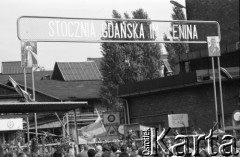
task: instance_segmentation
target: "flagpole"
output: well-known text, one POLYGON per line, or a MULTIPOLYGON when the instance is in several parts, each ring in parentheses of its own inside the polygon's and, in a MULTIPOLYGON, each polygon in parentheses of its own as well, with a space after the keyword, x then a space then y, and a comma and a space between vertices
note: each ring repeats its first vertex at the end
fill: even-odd
MULTIPOLYGON (((35 101, 35 90, 34 77, 34 69, 32 66, 31 70, 32 68, 32 87, 33 97, 33 101, 35 101)), ((35 133, 37 142, 38 144, 38 135, 37 122, 37 115, 38 114, 34 113, 35 128, 35 133)))
POLYGON ((70 134, 69 121, 69 117, 68 113, 66 113, 67 123, 67 134, 70 138, 70 134))
POLYGON ((72 110, 74 111, 74 121, 75 125, 76 139, 76 147, 77 145, 76 150, 76 156, 78 152, 79 152, 78 149, 79 140, 78 139, 78 133, 77 126, 77 122, 76 109, 72 110))
POLYGON ((218 117, 218 113, 217 100, 216 91, 215 76, 214 60, 214 57, 210 57, 212 58, 212 65, 213 79, 214 94, 215 111, 216 113, 216 120, 217 126, 216 126, 218 131, 219 128, 218 125, 219 125, 218 122, 219 124, 218 117))
MULTIPOLYGON (((26 74, 26 67, 25 65, 23 69, 24 73, 24 89, 27 93, 27 87, 26 74)), ((27 122, 27 138, 29 144, 30 139, 29 126, 29 118, 28 115, 26 120, 27 122)))

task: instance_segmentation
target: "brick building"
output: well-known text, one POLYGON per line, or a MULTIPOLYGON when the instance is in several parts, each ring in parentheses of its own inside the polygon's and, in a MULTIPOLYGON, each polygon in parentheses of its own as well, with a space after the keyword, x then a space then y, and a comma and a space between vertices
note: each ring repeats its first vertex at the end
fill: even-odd
MULTIPOLYGON (((180 75, 176 75, 158 79, 144 81, 136 83, 123 85, 119 87, 119 96, 128 101, 128 106, 129 116, 128 123, 134 124, 135 123, 155 127, 168 127, 168 114, 181 114, 186 113, 189 117, 189 124, 188 131, 192 131, 192 129, 207 131, 213 127, 216 121, 215 114, 215 110, 212 80, 199 81, 196 72, 180 75)), ((226 129, 231 134, 232 119, 232 115, 234 111, 240 108, 239 103, 240 96, 239 85, 239 75, 230 80, 223 80, 222 83, 225 120, 226 129)), ((218 116, 221 120, 221 109, 219 104, 218 107, 218 116)))
MULTIPOLYGON (((223 0, 225 1, 219 0, 186 0, 186 6, 187 20, 195 20, 212 21, 216 21, 220 24, 221 38, 220 46, 221 48, 221 67, 240 67, 239 44, 239 0, 223 0)), ((176 64, 178 64, 180 68, 180 73, 183 73, 203 69, 211 69, 211 58, 208 57, 208 51, 207 44, 189 44, 189 53, 184 53, 176 57, 175 60, 176 64)), ((206 32, 198 32, 199 35, 203 36, 212 31, 216 31, 216 28, 209 28, 206 32)), ((217 65, 216 61, 214 65, 217 65)))

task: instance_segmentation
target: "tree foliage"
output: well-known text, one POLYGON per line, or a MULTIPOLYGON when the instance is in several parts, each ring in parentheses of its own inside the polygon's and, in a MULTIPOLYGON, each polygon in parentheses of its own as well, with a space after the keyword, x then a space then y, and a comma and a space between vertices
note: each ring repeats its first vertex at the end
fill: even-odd
MULTIPOLYGON (((188 44, 171 43, 165 43, 165 47, 168 53, 169 53, 168 56, 168 60, 172 69, 173 69, 173 70, 176 75, 176 67, 175 58, 179 56, 178 55, 186 53, 188 53, 188 44)), ((182 9, 183 8, 180 8, 176 6, 173 7, 172 19, 175 20, 185 20, 186 18, 182 9)), ((172 31, 170 31, 170 35, 172 35, 172 31)), ((165 35, 164 39, 167 40, 166 36, 165 35)))
MULTIPOLYGON (((103 85, 100 91, 100 94, 104 104, 111 108, 119 107, 119 101, 117 97, 118 93, 118 85, 122 84, 156 78, 160 77, 160 54, 161 56, 160 50, 161 48, 159 44, 155 43, 104 43, 100 46, 102 47, 103 60, 101 66, 101 71, 103 78, 103 85)), ((145 19, 149 19, 148 15, 143 9, 139 9, 132 12, 132 19, 145 19)), ((146 22, 143 23, 144 31, 144 35, 146 39, 151 35, 147 28, 150 24, 146 22)), ((113 10, 113 18, 123 18, 121 14, 120 14, 115 10, 113 10)), ((131 19, 130 15, 128 13, 124 13, 124 19, 131 19)), ((124 39, 127 40, 135 40, 133 39, 124 39)), ((127 22, 133 22, 132 20, 127 22)), ((117 20, 114 22, 118 22, 117 20)))

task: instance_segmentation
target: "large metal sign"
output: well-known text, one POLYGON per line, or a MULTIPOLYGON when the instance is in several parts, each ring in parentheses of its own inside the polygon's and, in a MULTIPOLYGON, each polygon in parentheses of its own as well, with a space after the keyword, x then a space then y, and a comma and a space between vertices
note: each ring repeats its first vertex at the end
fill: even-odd
POLYGON ((91 43, 112 42, 133 43, 137 42, 146 43, 154 43, 158 42, 169 43, 207 43, 207 36, 218 36, 220 40, 220 29, 219 24, 215 21, 188 21, 184 20, 176 21, 149 20, 143 19, 104 19, 82 18, 71 18, 49 17, 26 17, 20 17, 17 22, 18 32, 18 39, 25 41, 50 42, 86 42, 91 43))
POLYGON ((168 117, 169 127, 174 128, 185 127, 189 127, 188 116, 188 114, 169 114, 168 117))
POLYGON ((120 123, 120 116, 119 112, 107 112, 103 113, 103 121, 104 125, 119 125, 120 123))

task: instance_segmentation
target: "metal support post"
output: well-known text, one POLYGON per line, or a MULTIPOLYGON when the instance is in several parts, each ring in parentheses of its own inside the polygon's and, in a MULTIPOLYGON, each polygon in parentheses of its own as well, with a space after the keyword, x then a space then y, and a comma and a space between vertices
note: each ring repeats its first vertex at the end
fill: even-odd
POLYGON ((223 126, 223 131, 225 131, 225 125, 224 110, 223 103, 222 88, 221 78, 220 67, 220 57, 217 57, 218 65, 218 70, 219 82, 219 86, 220 100, 221 109, 222 113, 221 111, 222 117, 222 126, 223 124, 222 128, 223 126))
POLYGON ((77 145, 76 150, 76 155, 78 152, 78 143, 79 145, 78 136, 77 123, 76 109, 74 109, 74 115, 75 127, 76 141, 75 139, 76 143, 76 147, 77 145))
POLYGON ((29 127, 29 117, 26 117, 27 127, 27 138, 28 144, 30 140, 29 127))
MULTIPOLYGON (((33 97, 33 101, 35 101, 35 91, 34 76, 34 69, 32 66, 32 89, 33 97)), ((35 129, 36 141, 38 144, 38 136, 37 121, 37 115, 35 112, 34 115, 35 129)))
MULTIPOLYGON (((27 81, 26 76, 26 67, 23 68, 24 74, 24 89, 27 93, 27 82, 26 79, 27 81)), ((28 116, 26 120, 27 122, 27 140, 29 144, 30 139, 29 126, 29 118, 28 116)))
POLYGON ((70 114, 66 113, 67 125, 67 135, 71 136, 70 135, 70 131, 69 124, 69 115, 70 114))
POLYGON ((212 57, 212 66, 213 80, 214 94, 214 98, 215 108, 216 116, 217 130, 219 129, 218 124, 219 124, 218 115, 217 99, 216 90, 216 85, 215 80, 216 80, 215 76, 214 61, 214 57, 212 57))

